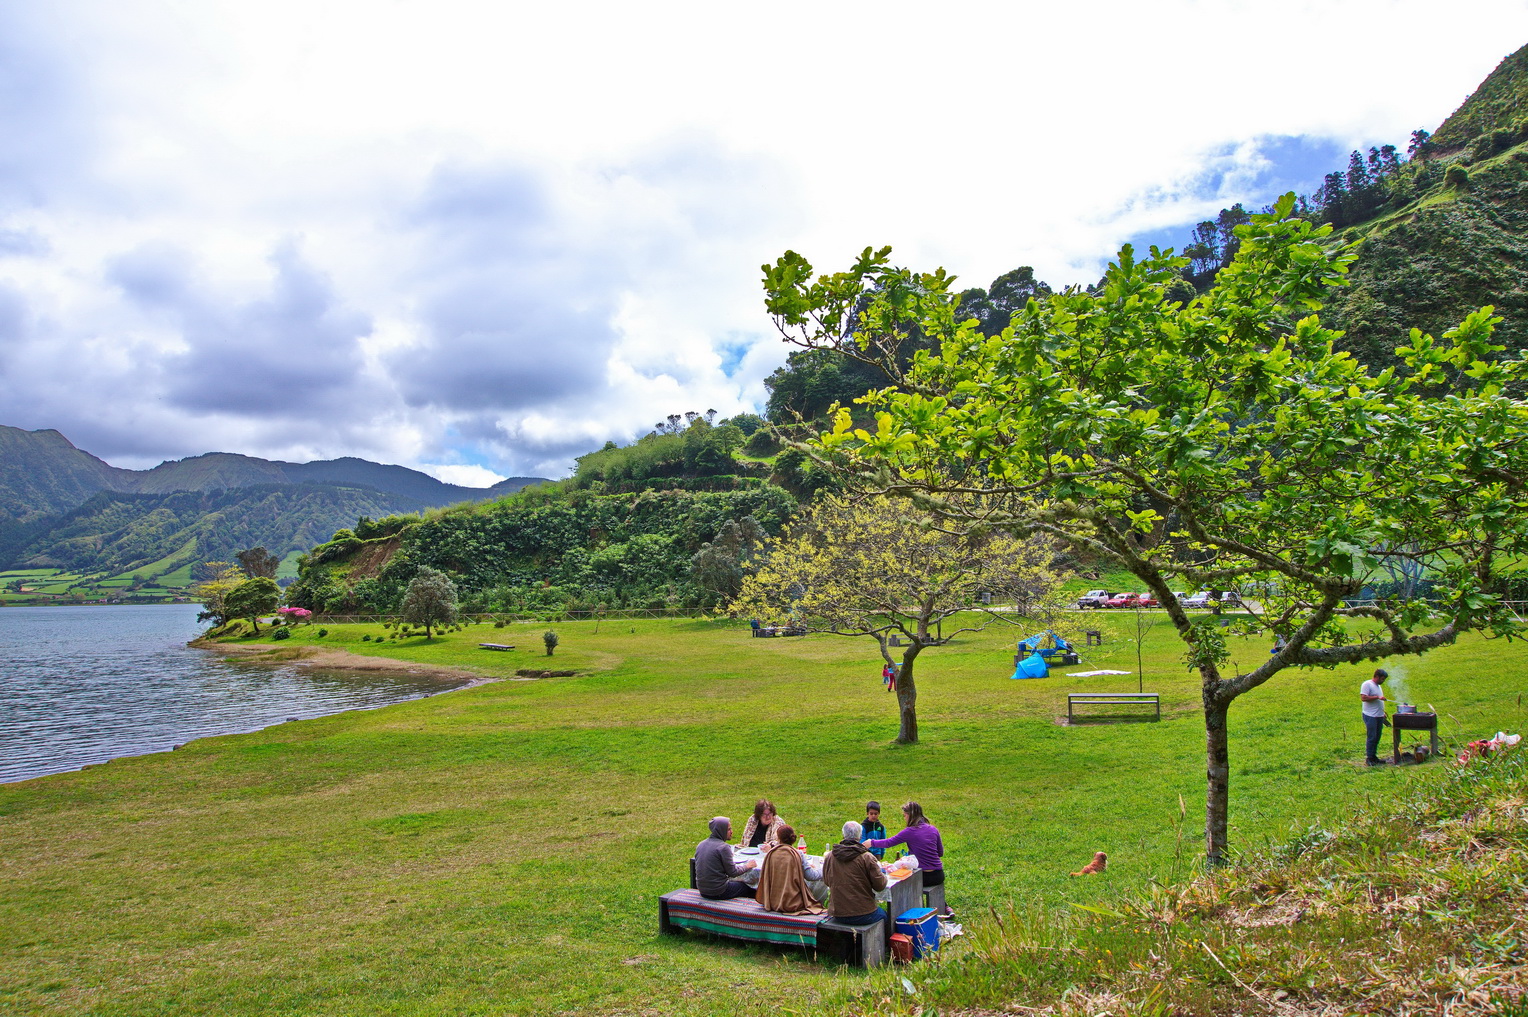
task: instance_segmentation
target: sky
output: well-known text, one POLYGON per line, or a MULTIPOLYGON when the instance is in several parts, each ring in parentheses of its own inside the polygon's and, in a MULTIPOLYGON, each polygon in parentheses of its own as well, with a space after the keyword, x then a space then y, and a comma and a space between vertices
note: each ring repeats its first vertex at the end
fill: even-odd
POLYGON ((520 2, 290 0, 0 0, 0 425, 59 430, 79 447, 127 469, 217 450, 296 462, 350 455, 417 468, 449 482, 481 487, 507 476, 559 477, 604 441, 630 442, 671 413, 759 411, 787 351, 763 308, 760 266, 793 248, 824 272, 843 269, 864 246, 891 244, 898 264, 946 268, 974 286, 1024 264, 1054 286, 1095 281, 1123 242, 1183 246, 1193 223, 1236 201, 1259 208, 1287 189, 1308 193, 1356 147, 1407 142, 1413 128, 1434 129, 1506 55, 1528 41, 1528 2, 1292 2, 850 3, 520 2))

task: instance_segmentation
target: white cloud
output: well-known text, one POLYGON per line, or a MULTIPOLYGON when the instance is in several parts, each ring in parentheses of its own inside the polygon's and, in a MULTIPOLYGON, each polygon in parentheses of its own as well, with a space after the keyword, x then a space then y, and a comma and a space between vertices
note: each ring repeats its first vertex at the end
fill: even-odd
POLYGON ((1315 188, 1322 158, 1436 126, 1507 51, 1528 38, 1528 9, 1516 1, 1468 3, 1445 19, 1420 0, 1331 3, 986 4, 861 6, 841 3, 488 5, 464 0, 271 0, 263 4, 72 0, 32 5, 0 5, 0 302, 0 424, 59 428, 80 446, 129 467, 217 449, 291 460, 356 455, 474 477, 558 472, 607 438, 628 439, 670 412, 751 409, 785 354, 762 310, 758 266, 789 247, 834 270, 866 244, 894 243, 902 263, 945 266, 975 285, 1023 263, 1052 283, 1090 282, 1124 239, 1165 232, 1238 200, 1257 204, 1282 187, 1315 188))

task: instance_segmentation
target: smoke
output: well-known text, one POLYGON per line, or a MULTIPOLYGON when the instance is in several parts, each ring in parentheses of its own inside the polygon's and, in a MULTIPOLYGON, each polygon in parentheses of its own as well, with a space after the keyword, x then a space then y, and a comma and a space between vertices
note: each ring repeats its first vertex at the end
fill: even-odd
POLYGON ((1397 664, 1386 667, 1389 676, 1384 684, 1385 693, 1388 704, 1395 705, 1402 703, 1413 703, 1408 682, 1407 667, 1403 664, 1397 664))

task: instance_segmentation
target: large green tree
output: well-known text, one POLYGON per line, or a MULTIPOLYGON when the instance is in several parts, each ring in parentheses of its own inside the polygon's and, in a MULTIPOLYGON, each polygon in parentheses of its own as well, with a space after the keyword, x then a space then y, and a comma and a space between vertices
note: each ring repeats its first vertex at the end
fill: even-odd
POLYGON ((794 252, 765 268, 768 307, 787 336, 807 348, 877 351, 910 315, 936 344, 889 387, 865 399, 876 425, 858 430, 844 411, 812 452, 873 489, 904 495, 959 524, 972 494, 1002 502, 989 518, 1019 532, 1044 534, 1132 573, 1161 601, 1201 682, 1207 760, 1206 853, 1212 865, 1226 860, 1229 787, 1228 713, 1235 699, 1291 668, 1323 667, 1425 652, 1477 630, 1497 636, 1515 633, 1519 624, 1501 595, 1502 577, 1528 550, 1528 404, 1512 396, 1528 377, 1523 358, 1493 360, 1491 308, 1483 308, 1438 340, 1414 330, 1396 343, 1406 370, 1372 371, 1340 351, 1315 312, 1330 287, 1341 284, 1353 253, 1332 245, 1328 230, 1291 217, 1295 196, 1286 195, 1272 212, 1234 230, 1240 250, 1209 292, 1184 304, 1166 297, 1185 260, 1155 251, 1140 261, 1127 246, 1093 292, 1070 291, 1029 302, 995 338, 956 314, 948 275, 894 268, 887 249, 865 252, 849 271, 820 277, 794 252), (1172 590, 1245 586, 1263 592, 1240 616, 1241 631, 1277 637, 1277 650, 1244 669, 1232 663, 1223 629, 1183 609, 1172 590), (1401 562, 1423 566, 1432 580, 1432 602, 1414 593, 1379 602, 1357 600, 1367 583, 1401 562))
POLYGON ((224 595, 224 608, 229 618, 243 618, 250 621, 255 635, 259 632, 258 619, 262 615, 274 612, 280 602, 281 592, 275 580, 267 577, 254 577, 240 582, 224 595))
POLYGON ((951 533, 908 504, 885 498, 849 499, 829 494, 818 498, 773 541, 746 579, 730 610, 735 617, 793 618, 815 630, 841 635, 874 637, 886 665, 897 664, 898 743, 918 741, 916 660, 925 649, 946 644, 958 635, 982 628, 994 615, 985 603, 1036 605, 1058 586, 1060 576, 1052 569, 1053 547, 1044 537, 1019 541, 988 529, 969 528, 951 533), (890 640, 895 634, 903 644, 899 661, 894 660, 890 640))
POLYGON ((432 628, 454 623, 458 616, 458 602, 457 589, 453 581, 442 572, 425 566, 420 568, 408 586, 403 599, 400 612, 404 622, 425 627, 427 641, 432 638, 432 628))

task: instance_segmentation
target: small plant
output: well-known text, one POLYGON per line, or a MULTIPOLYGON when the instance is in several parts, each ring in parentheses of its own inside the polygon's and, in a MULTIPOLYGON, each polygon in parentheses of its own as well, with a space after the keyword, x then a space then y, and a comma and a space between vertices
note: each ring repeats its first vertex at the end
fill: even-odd
POLYGON ((547 656, 552 656, 556 647, 559 642, 559 638, 556 632, 552 630, 547 630, 542 637, 544 642, 547 656))
POLYGON ((502 619, 494 620, 494 628, 498 629, 505 627, 506 622, 502 619))
POLYGON ((373 637, 369 634, 363 634, 360 641, 371 641, 373 637))
POLYGON ((328 632, 327 628, 321 628, 316 632, 317 637, 322 638, 327 636, 328 632))
POLYGON ((272 635, 272 640, 282 640, 291 638, 292 634, 289 627, 280 627, 275 630, 272 635))

